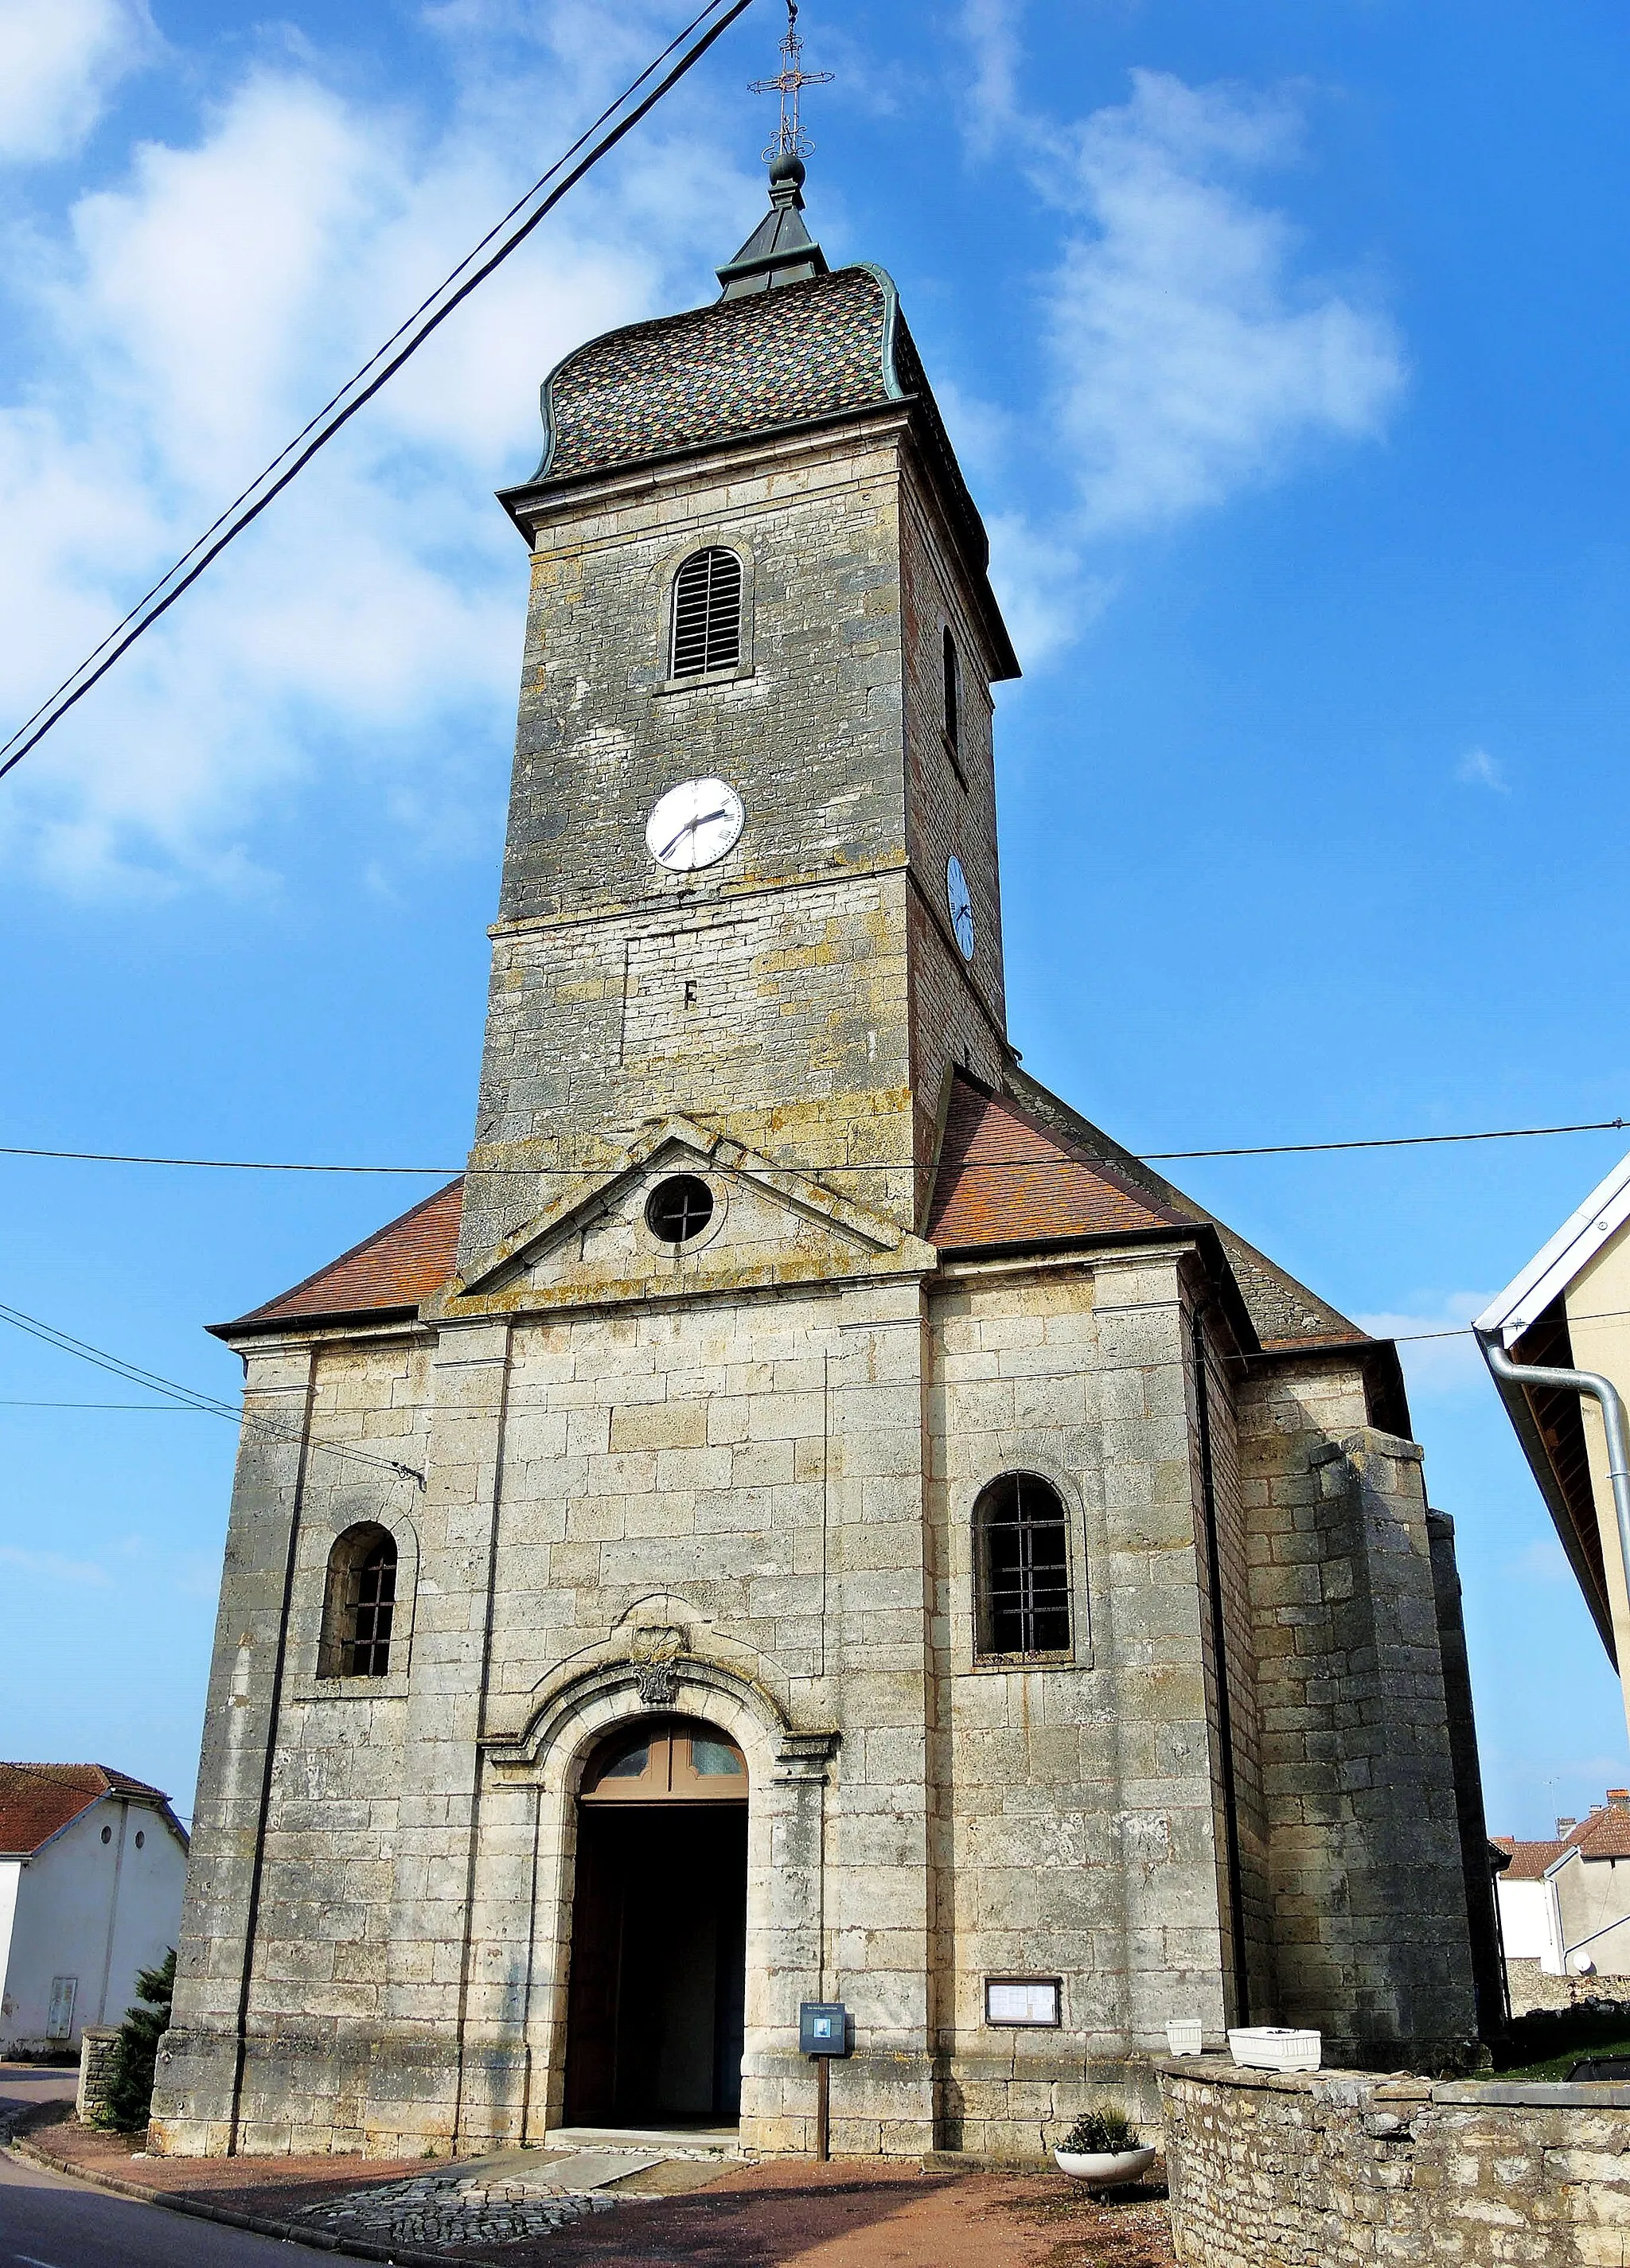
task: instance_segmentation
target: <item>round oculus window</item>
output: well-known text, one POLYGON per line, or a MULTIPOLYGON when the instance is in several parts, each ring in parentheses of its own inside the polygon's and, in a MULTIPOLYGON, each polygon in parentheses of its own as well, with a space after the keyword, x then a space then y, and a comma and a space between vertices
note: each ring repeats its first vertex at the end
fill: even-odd
POLYGON ((693 1174, 676 1174, 663 1181, 652 1191, 645 1206, 645 1220, 654 1237, 676 1248, 700 1235, 712 1219, 715 1208, 714 1197, 706 1182, 693 1174))

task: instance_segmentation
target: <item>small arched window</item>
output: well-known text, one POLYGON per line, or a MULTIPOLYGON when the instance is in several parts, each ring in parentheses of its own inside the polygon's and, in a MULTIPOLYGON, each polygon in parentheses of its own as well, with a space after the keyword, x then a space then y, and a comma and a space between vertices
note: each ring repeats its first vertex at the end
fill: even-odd
POLYGON ((978 1653, 999 1656, 1064 1653, 1071 1647, 1068 1516, 1058 1491, 1044 1479, 1029 1473, 1013 1473, 990 1483, 977 1500, 974 1515, 976 1561, 976 1642, 978 1653))
POLYGON ((742 568, 739 556, 729 549, 715 546, 691 555, 680 567, 674 585, 669 674, 675 677, 704 674, 738 666, 741 650, 742 568))
POLYGON ((943 672, 943 720, 946 737, 953 751, 959 751, 960 698, 960 665, 956 646, 951 630, 948 627, 943 630, 942 649, 943 672))
POLYGON ((398 1560, 396 1542, 384 1527, 370 1522, 350 1528, 335 1543, 329 1559, 320 1674, 328 1676, 382 1676, 389 1673, 398 1560))

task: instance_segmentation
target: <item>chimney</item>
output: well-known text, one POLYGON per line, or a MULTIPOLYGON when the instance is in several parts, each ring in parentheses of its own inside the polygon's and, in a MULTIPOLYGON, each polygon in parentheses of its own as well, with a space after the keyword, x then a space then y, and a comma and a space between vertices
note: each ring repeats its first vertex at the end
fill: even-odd
POLYGON ((1560 1840, 1564 1839, 1575 1829, 1578 1822, 1575 1817, 1558 1817, 1556 1823, 1556 1838, 1560 1840))
POLYGON ((1630 1805, 1630 1789, 1610 1789, 1606 1791, 1607 1800, 1610 1805, 1630 1805))

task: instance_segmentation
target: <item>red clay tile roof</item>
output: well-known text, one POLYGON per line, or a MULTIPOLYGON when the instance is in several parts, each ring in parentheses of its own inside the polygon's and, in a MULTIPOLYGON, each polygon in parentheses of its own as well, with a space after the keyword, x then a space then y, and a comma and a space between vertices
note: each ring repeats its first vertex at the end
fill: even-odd
POLYGON ((1501 1870, 1499 1879, 1503 1881, 1536 1881, 1543 1879, 1546 1868, 1561 1855, 1567 1845, 1562 1840, 1529 1840, 1497 1836, 1489 1839, 1500 1849, 1511 1854, 1509 1865, 1501 1870))
POLYGON ((933 1203, 924 1234, 940 1248, 956 1250, 1187 1226, 1178 1213, 1137 1191, 1129 1180, 1020 1109, 1014 1101, 986 1092, 959 1075, 954 1082, 933 1203))
POLYGON ((162 1792, 129 1776, 97 1764, 66 1764, 0 1763, 0 1852, 9 1856, 31 1855, 90 1806, 108 1794, 146 1799, 159 1810, 184 1843, 187 1838, 162 1792))
POLYGON ((284 1293, 231 1323, 210 1327, 219 1336, 321 1318, 410 1311, 452 1278, 461 1219, 463 1182, 461 1176, 284 1293))
POLYGON ((1561 1847, 1578 1850, 1586 1859, 1630 1859, 1630 1803, 1620 1799, 1594 1808, 1589 1816, 1571 1830, 1561 1847))
MULTIPOLYGON (((1186 1224, 1207 1223, 1215 1229, 1264 1351, 1305 1351, 1346 1344, 1376 1350, 1389 1343, 1377 1342, 1169 1182, 1154 1167, 1130 1152, 1018 1065, 1010 1066, 1005 1083, 1016 1105, 1028 1116, 1052 1130, 1081 1153, 1112 1172, 1154 1208, 1168 1209, 1186 1224)), ((1390 1414, 1376 1420, 1405 1435, 1409 1432, 1407 1405, 1400 1392, 1390 1414)))

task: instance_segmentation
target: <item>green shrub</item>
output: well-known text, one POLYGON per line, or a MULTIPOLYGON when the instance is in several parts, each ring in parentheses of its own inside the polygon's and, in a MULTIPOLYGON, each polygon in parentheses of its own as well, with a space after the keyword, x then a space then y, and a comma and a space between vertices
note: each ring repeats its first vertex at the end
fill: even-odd
POLYGON ((1118 2153, 1141 2147, 1139 2131, 1116 2106, 1110 2105, 1082 2113, 1057 2146, 1067 2154, 1089 2154, 1118 2153))
POLYGON ((144 2127, 150 2118, 159 2042, 169 2027, 177 1956, 173 1948, 159 1968, 137 1971, 136 1985, 139 2004, 128 2009, 114 2050, 106 2102, 97 2124, 130 2133, 144 2127))

